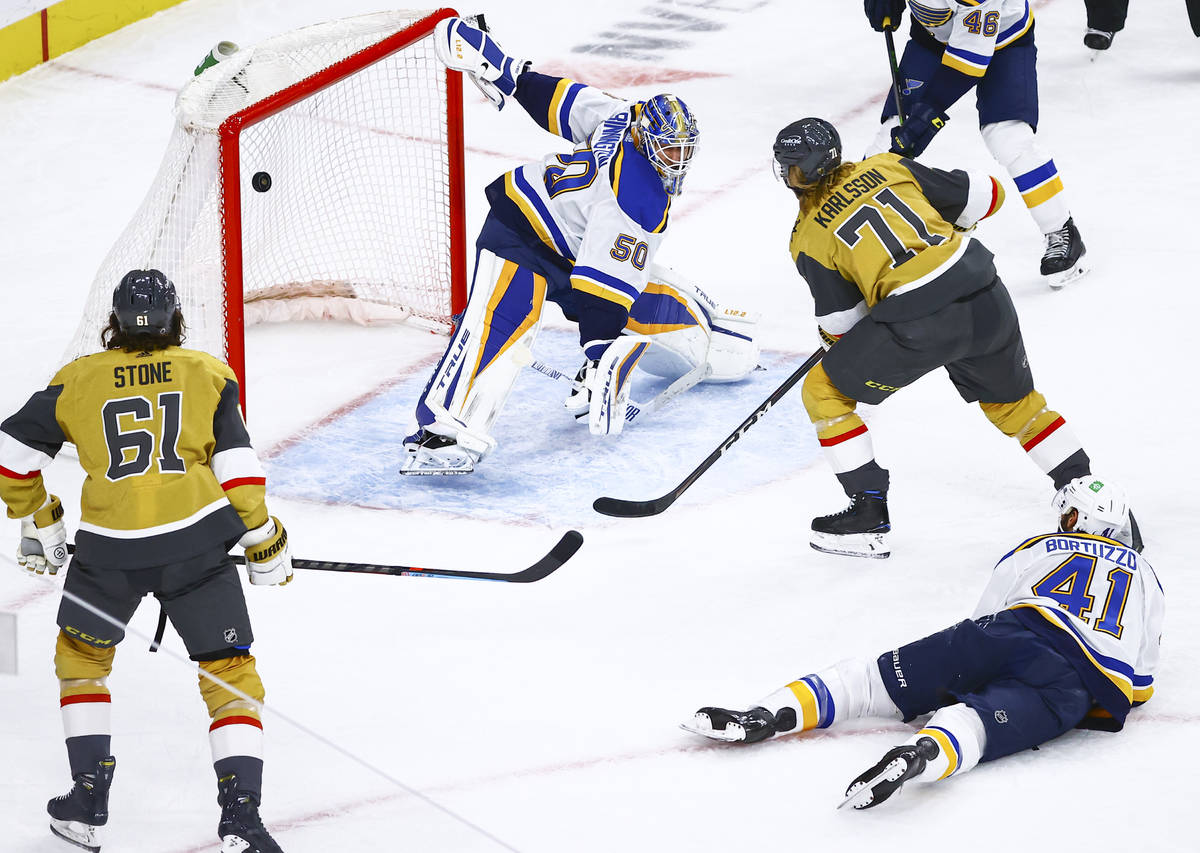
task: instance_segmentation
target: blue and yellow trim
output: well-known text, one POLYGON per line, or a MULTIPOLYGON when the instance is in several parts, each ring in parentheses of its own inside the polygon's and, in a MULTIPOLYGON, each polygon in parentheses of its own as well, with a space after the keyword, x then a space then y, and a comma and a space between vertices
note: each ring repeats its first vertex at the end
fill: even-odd
POLYGON ((929 726, 920 730, 916 736, 930 736, 938 745, 943 755, 947 758, 948 764, 946 771, 940 776, 939 780, 947 778, 955 772, 962 763, 961 748, 953 733, 946 729, 936 726, 929 726))
POLYGON ((574 141, 569 124, 570 112, 579 93, 584 89, 584 85, 567 78, 561 78, 558 83, 550 100, 547 111, 547 128, 550 132, 560 136, 570 141, 574 141))
POLYGON ((807 675, 788 685, 801 708, 800 730, 804 731, 816 728, 827 728, 833 723, 836 715, 836 707, 831 694, 822 680, 814 675, 807 675))
POLYGON ((505 260, 488 303, 484 324, 483 337, 467 389, 468 395, 475 379, 495 361, 503 355, 537 323, 544 303, 547 289, 547 281, 543 276, 521 267, 514 262, 505 260), (521 321, 514 326, 509 318, 522 317, 521 321))
POLYGON ((627 140, 620 145, 610 164, 609 177, 618 205, 627 216, 649 233, 664 233, 668 225, 670 208, 672 198, 663 187, 661 177, 648 160, 640 154, 633 142, 627 140))
POLYGON ((686 300, 673 288, 667 285, 651 283, 635 301, 631 309, 626 329, 633 332, 650 335, 680 330, 700 325, 701 321, 691 309, 686 300))
MULTIPOLYGON (((1127 703, 1132 705, 1134 700, 1133 682, 1135 675, 1132 667, 1122 661, 1101 654, 1090 647, 1071 623, 1066 615, 1056 609, 1032 603, 1014 605, 1010 610, 1031 609, 1037 613, 1053 626, 1066 632, 1093 667, 1103 676, 1124 696, 1127 703)), ((1148 696, 1152 691, 1152 678, 1147 676, 1138 678, 1142 685, 1139 690, 1148 696)))
POLYGON ((530 184, 525 179, 520 168, 505 174, 505 193, 517 206, 541 241, 550 249, 566 259, 574 260, 574 256, 561 232, 545 204, 530 184))
POLYGON ((941 26, 949 22, 953 14, 953 10, 948 8, 939 8, 926 6, 910 0, 908 4, 913 18, 926 27, 936 27, 941 26))
POLYGON ((1045 202, 1063 190, 1063 185, 1059 176, 1054 162, 1051 160, 1038 167, 1014 178, 1014 182, 1020 192, 1027 207, 1032 208, 1045 202))
POLYGON ((1018 40, 1028 32, 1034 23, 1034 14, 1027 1, 1026 2, 1022 18, 998 35, 995 48, 1000 49, 1018 40))
POLYGON ((634 286, 610 274, 592 267, 576 265, 573 270, 570 279, 573 289, 622 306, 628 312, 640 293, 634 286))
POLYGON ((948 46, 945 50, 942 57, 942 64, 951 68, 969 77, 982 78, 990 65, 991 57, 957 48, 948 46))

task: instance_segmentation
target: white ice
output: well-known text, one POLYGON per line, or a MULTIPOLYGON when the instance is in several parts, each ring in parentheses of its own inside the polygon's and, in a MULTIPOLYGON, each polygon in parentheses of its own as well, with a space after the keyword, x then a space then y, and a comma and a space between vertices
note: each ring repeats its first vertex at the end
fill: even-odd
MULTIPOLYGON (((1095 272, 1058 294, 1039 282, 1040 237, 1010 182, 1007 206, 979 229, 1017 303, 1037 384, 1083 439, 1097 470, 1128 487, 1169 602, 1158 693, 1118 735, 1078 732, 861 814, 833 810, 847 782, 913 729, 875 721, 740 749, 698 740, 675 727, 702 704, 740 706, 841 657, 877 654, 966 617, 998 556, 1051 523, 1049 483, 937 371, 868 414, 880 461, 892 470, 893 558, 882 562, 820 556, 806 544, 808 519, 843 506, 841 491, 818 453, 798 393, 788 396, 664 516, 619 522, 589 512, 594 496, 653 497, 674 485, 816 346, 810 300, 786 253, 795 203, 768 173, 770 145, 779 127, 806 114, 833 119, 853 157, 871 138, 889 79, 883 39, 868 28, 859 3, 625 0, 553 10, 531 0, 498 0, 485 10, 503 46, 543 67, 634 96, 676 90, 700 115, 704 140, 661 258, 725 299, 763 312, 764 366, 751 385, 701 389, 607 444, 564 421, 550 380, 528 375, 501 423, 501 446, 474 480, 415 481, 392 476, 415 392, 445 339, 409 329, 306 324, 249 330, 249 424, 277 490, 271 500, 299 556, 508 571, 532 562, 569 526, 584 532, 584 549, 554 576, 530 586, 306 573, 285 589, 247 587, 268 703, 264 817, 286 851, 494 851, 506 848, 400 789, 409 785, 522 853, 613 851, 1035 849, 1197 850, 1194 820, 1186 820, 1200 748, 1200 631, 1194 618, 1200 579, 1188 542, 1197 520, 1195 289, 1199 55, 1181 2, 1138 2, 1110 52, 1094 59, 1082 45, 1084 6, 1076 0, 1036 2, 1042 122, 1038 133, 1059 166, 1095 272), (637 38, 674 42, 642 62, 572 48, 637 38), (376 426, 339 433, 338 411, 376 426)), ((96 268, 146 191, 170 132, 173 93, 218 39, 251 44, 281 30, 376 8, 363 0, 191 0, 0 85, 1 415, 14 411, 53 373, 96 268)), ((183 665, 132 637, 122 646, 111 681, 117 769, 105 853, 215 851, 216 809, 203 706, 183 665)), ((58 584, 24 577, 0 566, 0 609, 18 613, 20 675, 0 678, 0 849, 25 853, 63 849, 47 832, 44 801, 69 787, 52 663, 58 584)), ((556 146, 515 104, 498 114, 467 88, 467 180, 471 239, 484 214, 482 187, 500 172, 556 146)), ((931 165, 991 169, 968 97, 924 157, 931 165)), ((77 521, 80 471, 64 457, 46 475, 77 521)), ((543 334, 561 369, 572 369, 568 327, 560 318, 543 334)), ((152 633, 157 609, 146 602, 132 628, 152 633)))

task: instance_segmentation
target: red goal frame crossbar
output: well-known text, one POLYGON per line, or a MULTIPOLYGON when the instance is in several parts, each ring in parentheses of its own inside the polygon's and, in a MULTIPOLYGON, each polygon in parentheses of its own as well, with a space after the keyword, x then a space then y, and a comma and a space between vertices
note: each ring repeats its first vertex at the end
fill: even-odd
MULTIPOLYGON (((228 117, 219 127, 222 231, 224 238, 225 309, 227 362, 238 380, 242 412, 246 414, 246 396, 243 250, 241 232, 240 137, 242 131, 323 90, 354 73, 382 60, 430 35, 439 21, 459 15, 454 9, 442 8, 388 37, 228 117)), ((463 110, 461 73, 447 69, 445 74, 449 179, 448 202, 450 237, 451 315, 462 312, 466 302, 465 200, 463 110)))

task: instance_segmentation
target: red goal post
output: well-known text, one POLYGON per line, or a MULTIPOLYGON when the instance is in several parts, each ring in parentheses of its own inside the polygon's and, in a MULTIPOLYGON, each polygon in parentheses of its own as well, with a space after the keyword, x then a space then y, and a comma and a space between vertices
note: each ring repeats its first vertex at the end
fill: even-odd
POLYGON ((429 12, 382 12, 307 27, 238 51, 187 83, 176 100, 176 128, 158 174, 144 202, 98 271, 69 358, 98 350, 114 287, 128 269, 157 267, 176 283, 188 331, 187 346, 205 350, 227 361, 237 377, 246 406, 245 326, 257 319, 332 317, 370 323, 410 318, 447 329, 466 303, 466 257, 461 73, 446 70, 434 55, 431 36, 436 22, 458 14, 450 8, 429 12))

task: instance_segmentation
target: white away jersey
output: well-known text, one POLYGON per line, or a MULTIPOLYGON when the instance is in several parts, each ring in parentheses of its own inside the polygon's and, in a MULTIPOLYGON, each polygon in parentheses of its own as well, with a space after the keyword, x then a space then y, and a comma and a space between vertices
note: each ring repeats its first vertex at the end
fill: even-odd
POLYGON ((1157 667, 1165 595, 1152 567, 1141 555, 1112 539, 1080 533, 1057 533, 1038 536, 1023 543, 999 561, 975 611, 974 619, 1005 610, 1014 610, 1026 626, 1045 637, 1079 669, 1098 703, 1121 724, 1130 707, 1145 701, 1153 694, 1153 676, 1157 667))
POLYGON ((629 139, 628 129, 642 107, 639 103, 619 100, 595 88, 567 79, 540 77, 538 86, 522 85, 523 105, 549 130, 577 144, 571 155, 550 155, 504 175, 504 191, 548 249, 572 263, 571 287, 618 304, 627 311, 648 283, 649 266, 667 229, 671 197, 665 191, 659 174, 629 139))
POLYGON ((1033 24, 1033 15, 1027 0, 907 0, 912 17, 939 41, 947 46, 941 62, 971 77, 982 77, 988 66, 995 50, 1002 48, 1024 35, 1033 24))

